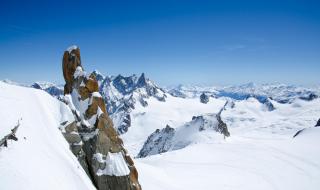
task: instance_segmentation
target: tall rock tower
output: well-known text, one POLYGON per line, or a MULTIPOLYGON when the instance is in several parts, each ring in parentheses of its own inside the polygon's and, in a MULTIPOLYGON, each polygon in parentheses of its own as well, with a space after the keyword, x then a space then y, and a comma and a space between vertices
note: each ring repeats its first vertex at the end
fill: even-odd
POLYGON ((73 113, 76 119, 76 126, 83 143, 81 147, 85 155, 86 164, 82 164, 90 177, 99 190, 140 190, 141 187, 138 181, 138 173, 131 158, 124 147, 122 139, 118 135, 113 126, 113 124, 106 111, 105 103, 98 91, 99 89, 95 74, 87 74, 84 70, 81 63, 80 50, 77 46, 73 46, 64 52, 62 64, 63 73, 65 81, 64 92, 66 98, 66 102, 72 110, 73 113))

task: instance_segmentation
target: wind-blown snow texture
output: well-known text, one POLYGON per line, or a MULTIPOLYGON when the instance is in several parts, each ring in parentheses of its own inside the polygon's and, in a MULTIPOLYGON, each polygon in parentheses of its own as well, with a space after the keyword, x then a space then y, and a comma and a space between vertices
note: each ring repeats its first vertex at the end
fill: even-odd
POLYGON ((69 149, 69 146, 59 129, 60 123, 67 120, 72 120, 73 117, 71 112, 67 106, 43 91, 39 90, 11 85, 0 82, 0 119, 1 123, 0 132, 0 138, 9 132, 16 123, 19 118, 22 118, 21 124, 16 134, 19 140, 13 142, 9 141, 8 148, 1 147, 0 152, 0 189, 5 190, 25 189, 30 190, 57 189, 73 190, 84 189, 95 189, 90 180, 76 158, 69 149))

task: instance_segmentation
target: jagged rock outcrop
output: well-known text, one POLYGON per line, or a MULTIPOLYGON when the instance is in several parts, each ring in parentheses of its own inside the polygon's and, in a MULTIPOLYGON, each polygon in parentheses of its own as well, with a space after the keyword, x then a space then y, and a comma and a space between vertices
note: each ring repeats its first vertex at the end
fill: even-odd
POLYGON ((217 114, 208 114, 197 116, 193 116, 191 121, 175 129, 167 125, 165 128, 160 130, 158 129, 150 135, 144 144, 137 157, 141 158, 152 155, 163 153, 169 151, 181 149, 193 143, 197 143, 197 141, 201 141, 206 138, 206 135, 212 136, 212 132, 217 132, 223 134, 223 137, 227 137, 230 136, 227 126, 222 120, 220 115, 222 111, 217 114))
POLYGON ((77 158, 79 162, 88 175, 90 176, 89 170, 88 169, 88 165, 86 161, 86 155, 83 149, 83 142, 81 137, 78 131, 77 125, 76 121, 72 121, 71 123, 68 121, 66 121, 60 124, 60 130, 61 130, 63 135, 69 144, 70 145, 70 149, 72 152, 77 158))
POLYGON ((20 120, 18 120, 18 124, 12 129, 11 128, 11 133, 10 133, 2 138, 1 140, 0 138, 0 147, 2 146, 7 147, 8 145, 7 141, 10 140, 18 141, 18 138, 16 137, 16 133, 20 125, 20 120))
POLYGON ((200 96, 200 102, 206 104, 209 102, 209 96, 204 93, 203 92, 200 96))
POLYGON ((81 144, 81 147, 75 147, 71 149, 79 159, 79 152, 83 151, 89 174, 97 188, 103 190, 140 190, 141 187, 138 181, 138 173, 134 165, 133 161, 124 147, 122 142, 113 126, 112 120, 110 119, 106 110, 105 102, 99 92, 99 86, 96 77, 96 73, 88 74, 84 71, 81 62, 80 49, 74 46, 64 52, 62 65, 64 78, 66 83, 64 89, 64 93, 66 98, 65 102, 69 105, 77 121, 66 128, 65 136, 69 143, 76 145, 81 144), (76 133, 80 134, 81 142, 76 133))
POLYGON ((320 127, 320 119, 319 119, 316 124, 315 127, 320 127))
POLYGON ((175 129, 171 128, 168 124, 166 127, 160 130, 161 129, 158 129, 149 136, 147 140, 144 144, 143 148, 142 148, 137 156, 137 157, 142 158, 151 155, 153 155, 169 151, 172 145, 172 140, 174 136, 175 132, 175 129))
MULTIPOLYGON (((303 129, 302 129, 296 132, 293 136, 293 138, 294 138, 300 135, 304 132, 313 128, 305 128, 303 129)), ((316 128, 320 127, 320 119, 319 119, 314 127, 318 127, 316 128)))

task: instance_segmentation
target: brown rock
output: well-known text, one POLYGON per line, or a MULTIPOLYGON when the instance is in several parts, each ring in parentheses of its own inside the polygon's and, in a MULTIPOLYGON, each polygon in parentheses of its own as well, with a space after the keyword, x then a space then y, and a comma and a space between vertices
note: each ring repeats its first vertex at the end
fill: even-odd
MULTIPOLYGON (((83 139, 84 147, 73 147, 73 152, 76 153, 84 151, 86 157, 86 161, 89 169, 89 175, 98 189, 109 190, 140 190, 141 187, 138 181, 138 172, 134 165, 133 159, 128 155, 126 150, 123 146, 123 141, 119 137, 107 112, 106 111, 106 106, 104 100, 100 97, 93 94, 99 91, 99 86, 94 74, 89 76, 84 75, 74 78, 74 74, 78 65, 82 68, 79 48, 71 50, 71 52, 67 51, 64 52, 62 65, 64 78, 66 82, 64 92, 66 94, 70 94, 72 90, 76 90, 80 96, 79 101, 89 99, 88 104, 90 104, 84 113, 80 113, 83 118, 87 120, 98 113, 98 109, 100 108, 102 112, 96 119, 94 126, 81 126, 77 129, 83 134, 88 133, 89 139, 83 139), (117 153, 121 152, 130 170, 129 176, 119 176, 97 175, 97 170, 105 168, 105 163, 101 163, 93 156, 98 153, 105 157, 109 153, 117 153)), ((78 136, 69 134, 65 137, 72 143, 79 141, 78 136)), ((65 130, 69 133, 74 130, 76 125, 67 127, 69 128, 65 130)))
POLYGON ((81 66, 80 49, 78 48, 71 51, 72 52, 66 51, 64 52, 63 59, 63 63, 62 65, 64 78, 66 82, 66 84, 64 90, 64 94, 70 94, 72 90, 73 76, 74 73, 77 67, 79 66, 83 67, 81 66))
POLYGON ((92 103, 89 105, 87 110, 86 111, 86 118, 89 118, 94 115, 97 114, 98 108, 100 108, 102 112, 106 113, 106 110, 104 102, 102 98, 100 97, 92 97, 92 103))
POLYGON ((89 78, 86 83, 86 87, 89 91, 89 92, 93 93, 91 92, 98 92, 99 90, 98 83, 95 79, 89 78))

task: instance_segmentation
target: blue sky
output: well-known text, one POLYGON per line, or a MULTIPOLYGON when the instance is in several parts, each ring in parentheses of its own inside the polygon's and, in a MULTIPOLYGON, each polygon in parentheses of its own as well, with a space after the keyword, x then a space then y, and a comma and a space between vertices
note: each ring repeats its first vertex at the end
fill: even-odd
POLYGON ((58 83, 63 83, 61 64, 63 52, 68 46, 75 44, 80 46, 83 66, 88 72, 96 69, 105 74, 110 75, 122 74, 126 75, 145 72, 147 76, 161 85, 184 84, 237 84, 249 82, 281 82, 293 84, 319 84, 320 58, 320 4, 316 1, 227 1, 180 1, 176 0, 168 1, 83 1, 79 0, 59 1, 27 1, 1 0, 0 7, 0 79, 8 78, 15 81, 27 83, 35 81, 52 81, 58 83))

